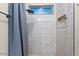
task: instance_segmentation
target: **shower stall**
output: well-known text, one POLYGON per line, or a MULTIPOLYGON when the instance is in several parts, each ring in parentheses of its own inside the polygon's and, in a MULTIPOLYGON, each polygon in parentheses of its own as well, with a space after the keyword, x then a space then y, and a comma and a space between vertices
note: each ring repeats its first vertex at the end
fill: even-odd
MULTIPOLYGON (((78 33, 79 35, 78 26, 79 22, 78 18, 79 19, 78 15, 79 15, 78 11, 79 9, 79 4, 67 3, 25 3, 25 9, 26 17, 28 37, 28 56, 70 56, 79 55, 79 51, 78 53, 79 47, 79 38, 78 33)), ((1 55, 5 56, 3 55, 8 55, 8 18, 1 14, 0 15, 0 30, 1 28, 0 33, 0 57, 1 55)), ((0 11, 4 12, 4 13, 8 14, 8 3, 3 3, 1 4, 0 2, 0 11)))
MULTIPOLYGON (((59 4, 26 4, 26 9, 30 9, 35 12, 35 11, 38 11, 36 10, 34 9, 39 8, 38 10, 39 11, 36 13, 30 13, 32 14, 28 13, 27 16, 28 32, 28 55, 49 55, 51 56, 54 55, 52 56, 59 55, 57 56, 62 55, 67 55, 65 56, 69 55, 73 55, 73 43, 74 45, 73 40, 73 4, 63 4, 57 3, 59 4), (39 9, 44 8, 46 8, 47 6, 49 9, 49 6, 52 10, 51 14, 41 14, 41 11, 39 10, 39 9)), ((45 12, 45 10, 42 11, 43 12, 45 12)), ((50 10, 49 11, 50 13, 50 10)))

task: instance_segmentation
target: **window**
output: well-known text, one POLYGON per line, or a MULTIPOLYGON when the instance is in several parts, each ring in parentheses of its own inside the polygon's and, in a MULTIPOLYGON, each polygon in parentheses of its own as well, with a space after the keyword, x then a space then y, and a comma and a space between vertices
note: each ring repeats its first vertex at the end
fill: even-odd
POLYGON ((38 15, 43 15, 41 14, 48 15, 53 14, 54 13, 54 9, 50 6, 44 6, 46 5, 42 6, 30 6, 30 8, 33 12, 33 14, 38 15))

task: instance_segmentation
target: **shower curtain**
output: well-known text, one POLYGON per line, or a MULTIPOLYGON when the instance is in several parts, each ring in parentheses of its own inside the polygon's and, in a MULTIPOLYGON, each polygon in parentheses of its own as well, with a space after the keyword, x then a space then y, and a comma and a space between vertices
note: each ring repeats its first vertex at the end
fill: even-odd
POLYGON ((26 17, 25 13, 24 4, 22 3, 9 3, 8 5, 9 9, 8 10, 10 17, 9 18, 9 22, 8 20, 9 24, 8 23, 9 27, 8 25, 9 29, 8 27, 9 31, 9 43, 8 52, 9 56, 26 56, 28 54, 27 51, 27 43, 28 45, 27 41, 28 37, 27 36, 27 30, 26 26, 27 28, 26 23, 26 17))

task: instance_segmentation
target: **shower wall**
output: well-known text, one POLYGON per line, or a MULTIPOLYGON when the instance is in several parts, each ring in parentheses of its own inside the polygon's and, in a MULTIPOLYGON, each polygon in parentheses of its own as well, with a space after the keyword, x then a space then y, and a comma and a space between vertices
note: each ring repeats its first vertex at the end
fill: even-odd
POLYGON ((28 32, 29 30, 28 37, 28 55, 43 55, 41 56, 48 55, 52 55, 52 56, 56 54, 56 26, 55 23, 56 25, 56 21, 55 17, 52 17, 52 15, 47 16, 49 15, 42 15, 36 16, 37 15, 32 16, 34 15, 29 16, 31 15, 27 16, 29 22, 28 23, 28 32))
POLYGON ((56 55, 61 56, 72 56, 73 54, 73 4, 69 3, 70 4, 66 3, 60 3, 62 4, 59 3, 57 4, 56 5, 56 9, 57 15, 56 13, 57 18, 63 15, 64 13, 66 15, 67 19, 65 19, 66 21, 66 26, 64 27, 57 27, 56 30, 57 31, 56 34, 56 55))
MULTIPOLYGON (((8 20, 5 15, 1 14, 0 15, 0 56, 4 56, 8 55, 8 20)), ((0 11, 5 12, 3 13, 8 13, 8 4, 6 3, 0 3, 0 11)))

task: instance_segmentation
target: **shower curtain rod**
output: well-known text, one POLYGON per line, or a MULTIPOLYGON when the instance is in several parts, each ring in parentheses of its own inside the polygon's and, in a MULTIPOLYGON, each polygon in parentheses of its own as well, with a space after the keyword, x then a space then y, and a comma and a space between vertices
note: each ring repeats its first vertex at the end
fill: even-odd
POLYGON ((5 13, 0 11, 0 13, 6 16, 7 18, 11 16, 5 13))

